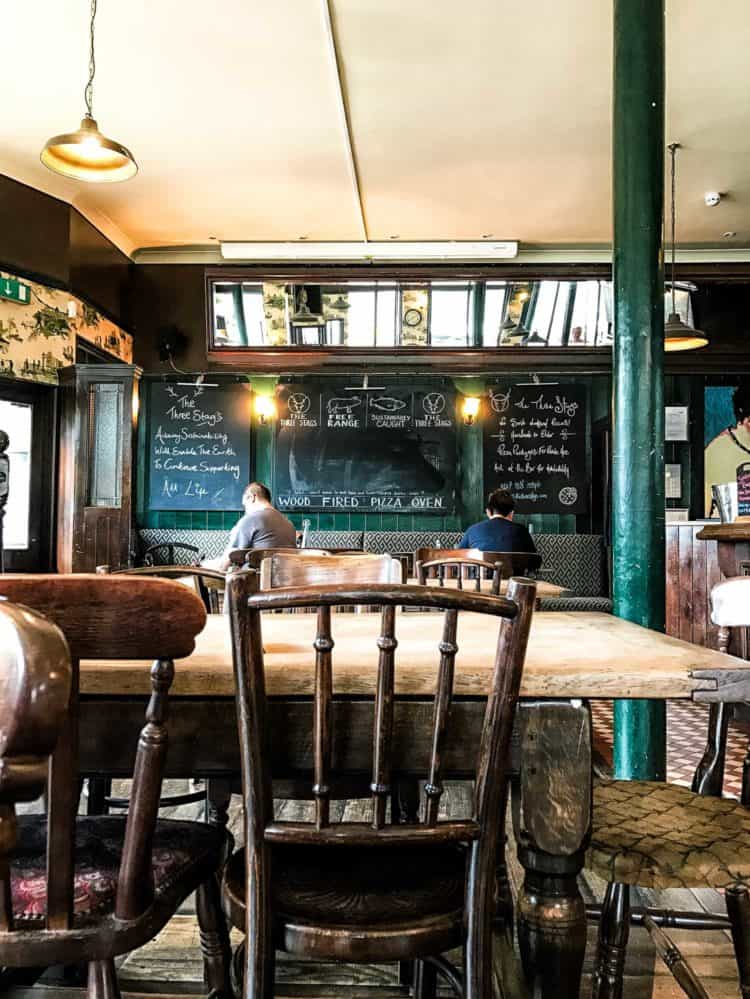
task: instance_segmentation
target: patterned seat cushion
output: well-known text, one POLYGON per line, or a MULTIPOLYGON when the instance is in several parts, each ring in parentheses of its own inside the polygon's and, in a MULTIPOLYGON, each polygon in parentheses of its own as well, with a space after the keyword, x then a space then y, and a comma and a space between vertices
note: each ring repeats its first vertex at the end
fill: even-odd
POLYGON ((604 781, 594 786, 593 830, 586 865, 605 880, 658 889, 677 887, 691 888, 702 887, 720 888, 750 878, 750 811, 732 799, 700 796, 681 786, 656 782, 630 781, 604 781))
MULTIPOLYGON (((75 841, 74 910, 75 925, 83 926, 113 912, 125 829, 126 817, 103 816, 77 819, 75 841)), ((166 891, 192 869, 212 864, 218 867, 226 841, 226 833, 219 827, 197 822, 163 820, 157 823, 152 852, 152 864, 156 894, 166 891)), ((46 815, 27 815, 18 818, 18 843, 11 856, 11 891, 14 918, 21 923, 42 923, 46 915, 46 815)))
POLYGON ((612 600, 606 597, 598 597, 560 596, 558 597, 540 597, 538 609, 544 611, 593 612, 612 613, 612 600))

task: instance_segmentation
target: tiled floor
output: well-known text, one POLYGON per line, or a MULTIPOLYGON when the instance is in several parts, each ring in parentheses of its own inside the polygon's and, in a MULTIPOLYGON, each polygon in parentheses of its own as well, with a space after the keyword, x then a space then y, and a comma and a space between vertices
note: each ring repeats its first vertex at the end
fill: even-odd
MULTIPOLYGON (((667 781, 687 786, 691 785, 694 772, 704 750, 708 720, 708 707, 686 701, 668 701, 667 706, 667 781)), ((729 729, 725 770, 724 791, 726 795, 739 798, 742 778, 742 765, 748 745, 748 725, 731 721, 729 729)), ((595 749, 602 758, 611 764, 612 754, 612 728, 613 702, 604 700, 591 701, 591 706, 595 749)))

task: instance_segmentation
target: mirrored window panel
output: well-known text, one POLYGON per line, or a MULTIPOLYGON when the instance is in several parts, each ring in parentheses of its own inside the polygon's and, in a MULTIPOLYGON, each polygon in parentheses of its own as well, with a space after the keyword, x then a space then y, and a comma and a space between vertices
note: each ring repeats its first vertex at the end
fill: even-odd
MULTIPOLYGON (((336 285, 231 281, 216 279, 210 286, 212 310, 210 336, 211 349, 260 349, 286 347, 295 349, 346 348, 361 350, 430 348, 447 350, 479 348, 535 347, 611 347, 614 328, 612 282, 598 280, 484 281, 438 280, 414 282, 344 280, 336 285)), ((678 285, 675 304, 683 320, 692 323, 691 286, 678 285)), ((665 314, 671 311, 671 299, 665 295, 665 314)))

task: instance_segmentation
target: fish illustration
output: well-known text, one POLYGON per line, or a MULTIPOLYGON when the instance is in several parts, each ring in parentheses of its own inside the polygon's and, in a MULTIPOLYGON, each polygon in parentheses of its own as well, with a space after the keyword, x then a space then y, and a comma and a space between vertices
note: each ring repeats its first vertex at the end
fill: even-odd
POLYGON ((355 409, 361 405, 362 400, 358 397, 350 398, 333 398, 328 401, 327 408, 329 415, 351 415, 355 409))
POLYGON ((406 402, 395 398, 387 397, 378 397, 370 400, 370 407, 388 413, 394 413, 399 411, 406 407, 406 402))

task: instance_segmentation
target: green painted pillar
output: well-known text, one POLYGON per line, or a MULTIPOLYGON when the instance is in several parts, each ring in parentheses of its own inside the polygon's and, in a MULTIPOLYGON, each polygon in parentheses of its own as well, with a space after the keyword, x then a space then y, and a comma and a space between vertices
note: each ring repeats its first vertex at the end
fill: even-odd
MULTIPOLYGON (((614 614, 655 630, 663 630, 665 594, 663 344, 664 302, 662 227, 664 192, 665 0, 614 0, 613 175, 613 270, 615 323, 613 424, 612 515, 614 614)), ((664 779, 666 770, 665 702, 653 700, 622 700, 615 702, 614 737, 614 772, 619 779, 664 779)))

